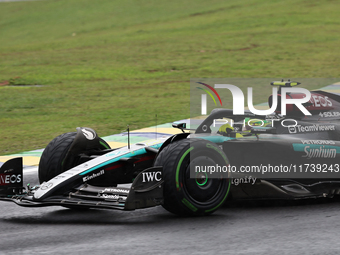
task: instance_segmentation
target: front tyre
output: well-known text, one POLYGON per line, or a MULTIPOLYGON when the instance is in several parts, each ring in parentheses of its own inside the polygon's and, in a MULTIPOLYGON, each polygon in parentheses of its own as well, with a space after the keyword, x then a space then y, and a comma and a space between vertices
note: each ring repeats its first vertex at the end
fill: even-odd
MULTIPOLYGON (((75 155, 71 157, 66 157, 69 150, 78 132, 71 132, 69 133, 65 133, 53 139, 47 146, 43 152, 40 159, 38 173, 40 183, 46 182, 65 171, 75 166, 79 163, 80 156, 75 155)), ((98 150, 110 149, 110 147, 103 139, 99 138, 98 150)), ((87 151, 81 151, 85 153, 87 151)))
POLYGON ((230 182, 228 178, 214 178, 208 173, 204 172, 204 167, 221 165, 221 167, 229 165, 228 160, 223 151, 215 144, 209 141, 198 139, 183 139, 170 144, 161 151, 156 160, 154 166, 163 166, 164 194, 164 202, 163 207, 167 210, 178 215, 207 215, 212 213, 218 209, 225 201, 229 192, 230 186, 230 182), (196 166, 201 167, 197 174, 192 172, 196 166), (190 179, 190 168, 194 177, 190 179))

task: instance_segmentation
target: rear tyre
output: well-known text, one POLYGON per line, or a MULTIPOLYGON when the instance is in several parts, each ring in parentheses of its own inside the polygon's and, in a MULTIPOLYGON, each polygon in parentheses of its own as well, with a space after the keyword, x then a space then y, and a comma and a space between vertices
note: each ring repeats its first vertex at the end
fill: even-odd
POLYGON ((195 170, 195 166, 228 166, 228 160, 223 151, 215 144, 206 140, 196 139, 183 139, 170 144, 162 150, 156 159, 154 166, 163 166, 164 194, 164 202, 163 207, 170 212, 179 215, 207 215, 212 213, 218 209, 225 201, 229 192, 230 186, 230 182, 228 178, 213 178, 207 173, 197 173, 194 178, 190 178, 190 168, 195 170))
MULTIPOLYGON (((73 157, 66 159, 67 153, 76 136, 77 132, 69 132, 71 133, 66 133, 59 136, 53 139, 47 146, 43 152, 40 160, 38 173, 39 177, 39 182, 42 183, 51 179, 63 172, 77 165, 79 162, 80 157, 78 156, 73 157)), ((104 140, 100 138, 100 149, 110 149, 110 147, 104 140)))

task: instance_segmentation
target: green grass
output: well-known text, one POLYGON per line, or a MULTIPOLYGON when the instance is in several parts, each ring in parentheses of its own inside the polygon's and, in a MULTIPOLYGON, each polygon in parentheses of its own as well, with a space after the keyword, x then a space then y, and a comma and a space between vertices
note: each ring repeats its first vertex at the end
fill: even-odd
MULTIPOLYGON (((0 87, 0 155, 26 150, 42 148, 53 138, 61 133, 74 131, 76 126, 90 126, 103 136, 123 131, 128 123, 134 129, 154 125, 156 113, 160 124, 189 117, 189 79, 196 77, 238 77, 242 78, 265 77, 339 77, 340 52, 338 48, 340 43, 339 1, 325 0, 244 0, 239 2, 218 0, 206 1, 200 0, 174 1, 138 0, 45 0, 47 1, 0 3, 0 81, 9 81, 13 84, 38 84, 44 87, 0 87)), ((265 101, 268 96, 256 92, 255 103, 265 101)), ((268 84, 258 85, 258 91, 268 88, 268 84)), ((304 85, 309 89, 316 89, 318 85, 304 85)))

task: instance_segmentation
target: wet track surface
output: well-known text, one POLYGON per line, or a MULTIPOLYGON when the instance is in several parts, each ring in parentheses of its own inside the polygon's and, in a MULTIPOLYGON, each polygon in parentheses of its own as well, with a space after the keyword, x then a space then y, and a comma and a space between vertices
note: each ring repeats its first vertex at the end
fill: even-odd
MULTIPOLYGON (((339 236, 340 222, 340 201, 319 200, 317 201, 289 202, 247 202, 228 204, 209 217, 182 218, 170 214, 161 207, 152 208, 128 212, 119 211, 101 210, 74 211, 60 207, 28 208, 20 207, 12 203, 0 202, 0 254, 159 254, 340 254, 339 236)), ((33 183, 37 183, 35 175, 31 173, 25 179, 33 183)))

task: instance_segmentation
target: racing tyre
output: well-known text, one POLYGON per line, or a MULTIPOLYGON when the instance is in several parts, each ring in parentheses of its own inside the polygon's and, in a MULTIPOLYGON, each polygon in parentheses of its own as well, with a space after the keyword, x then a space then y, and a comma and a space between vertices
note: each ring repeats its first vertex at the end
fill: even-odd
POLYGON ((228 195, 230 187, 230 182, 228 178, 221 178, 221 176, 213 178, 203 171, 194 173, 195 166, 226 166, 229 164, 226 156, 222 150, 215 144, 209 141, 198 139, 183 139, 170 144, 161 151, 155 161, 155 166, 163 166, 164 194, 164 202, 163 207, 170 212, 179 215, 186 216, 207 215, 212 213, 218 209, 224 202, 228 195), (190 169, 192 169, 193 178, 190 178, 190 169))
MULTIPOLYGON (((79 161, 79 157, 75 157, 69 158, 65 160, 68 151, 76 136, 77 132, 71 132, 69 133, 65 133, 53 139, 47 146, 43 152, 40 160, 38 172, 39 178, 39 182, 42 183, 49 180, 63 172, 77 165, 79 161)), ((103 139, 99 138, 100 140, 100 149, 102 150, 106 149, 110 149, 110 147, 103 139)))

